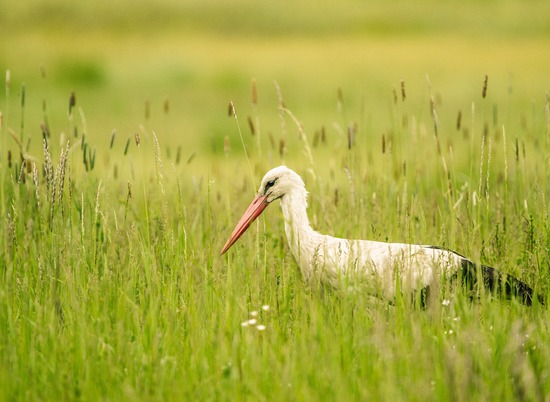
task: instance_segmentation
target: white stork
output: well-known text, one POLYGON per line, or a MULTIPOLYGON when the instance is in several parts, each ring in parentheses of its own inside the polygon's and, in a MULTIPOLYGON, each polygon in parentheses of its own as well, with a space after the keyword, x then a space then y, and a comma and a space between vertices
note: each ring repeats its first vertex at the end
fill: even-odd
POLYGON ((356 289, 366 289, 374 294, 393 300, 397 292, 426 291, 439 280, 448 280, 459 275, 471 286, 480 279, 489 290, 501 293, 508 297, 515 296, 524 304, 531 305, 533 297, 533 289, 514 277, 503 275, 493 268, 481 265, 479 270, 474 262, 452 251, 433 246, 383 242, 364 240, 348 240, 318 233, 311 228, 307 214, 307 192, 302 178, 292 170, 283 165, 268 171, 262 180, 258 193, 236 226, 221 252, 222 255, 232 246, 271 202, 280 199, 289 246, 306 280, 313 280, 339 288, 356 289))

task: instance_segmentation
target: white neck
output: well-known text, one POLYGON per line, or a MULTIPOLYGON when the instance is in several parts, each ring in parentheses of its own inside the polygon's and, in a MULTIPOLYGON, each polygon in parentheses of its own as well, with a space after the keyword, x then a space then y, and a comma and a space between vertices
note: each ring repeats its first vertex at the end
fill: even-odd
POLYGON ((298 262, 304 274, 308 277, 312 255, 320 243, 322 236, 311 228, 307 214, 307 191, 303 188, 295 188, 290 192, 281 198, 281 206, 285 223, 285 230, 289 246, 295 258, 298 262))

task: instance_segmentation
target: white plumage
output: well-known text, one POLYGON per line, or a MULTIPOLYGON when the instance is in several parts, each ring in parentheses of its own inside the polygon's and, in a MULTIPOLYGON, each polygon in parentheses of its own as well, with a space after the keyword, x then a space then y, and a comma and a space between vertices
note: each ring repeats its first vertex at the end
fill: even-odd
MULTIPOLYGON (((470 270, 476 266, 469 260, 451 251, 431 246, 361 240, 348 240, 318 233, 311 228, 307 214, 307 193, 303 180, 292 170, 284 166, 279 166, 267 172, 262 181, 257 195, 239 222, 222 250, 222 254, 228 250, 271 202, 280 199, 288 244, 306 280, 317 281, 339 288, 354 289, 362 289, 389 299, 394 298, 397 291, 404 292, 424 289, 440 279, 447 280, 461 270, 467 270, 471 280, 477 276, 470 270)), ((491 289, 498 287, 498 275, 493 268, 482 266, 484 283, 491 289)), ((529 301, 524 294, 525 303, 530 304, 532 289, 516 279, 511 278, 526 288, 521 290, 528 293, 529 301)))

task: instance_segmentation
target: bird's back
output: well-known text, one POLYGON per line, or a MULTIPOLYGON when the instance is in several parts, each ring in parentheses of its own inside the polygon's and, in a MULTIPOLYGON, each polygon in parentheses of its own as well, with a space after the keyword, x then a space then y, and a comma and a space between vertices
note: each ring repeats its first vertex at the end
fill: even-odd
POLYGON ((330 284, 336 287, 345 287, 350 288, 365 287, 374 293, 383 295, 388 298, 393 298, 397 289, 404 291, 410 291, 422 289, 430 285, 442 275, 446 276, 457 271, 462 262, 463 258, 454 252, 429 246, 361 240, 349 240, 323 235, 318 235, 316 245, 309 245, 312 252, 303 251, 301 256, 297 259, 306 278, 313 278, 330 284))

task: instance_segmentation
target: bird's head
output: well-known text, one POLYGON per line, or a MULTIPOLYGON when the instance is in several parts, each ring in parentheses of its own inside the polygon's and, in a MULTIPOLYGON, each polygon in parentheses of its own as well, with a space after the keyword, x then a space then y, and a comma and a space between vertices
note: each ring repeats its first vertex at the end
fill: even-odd
POLYGON ((290 169, 285 166, 279 166, 268 171, 263 178, 256 196, 239 221, 228 240, 222 249, 221 254, 225 253, 240 237, 248 228, 253 221, 257 218, 270 203, 285 196, 295 191, 302 191, 306 194, 304 183, 300 176, 290 169))
POLYGON ((279 166, 268 171, 263 178, 257 194, 258 197, 265 197, 265 202, 270 203, 294 191, 301 189, 305 189, 304 183, 301 177, 292 170, 284 166, 279 166))

